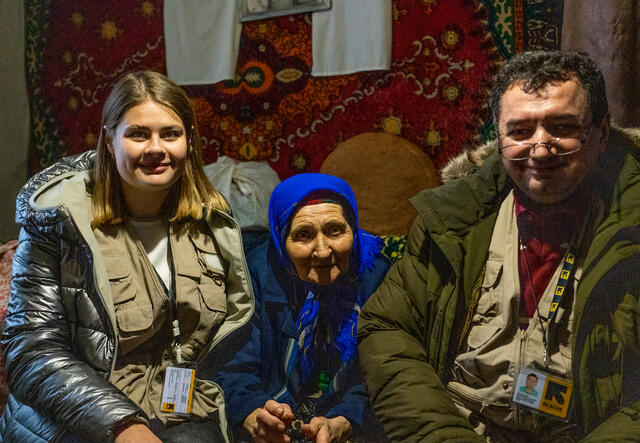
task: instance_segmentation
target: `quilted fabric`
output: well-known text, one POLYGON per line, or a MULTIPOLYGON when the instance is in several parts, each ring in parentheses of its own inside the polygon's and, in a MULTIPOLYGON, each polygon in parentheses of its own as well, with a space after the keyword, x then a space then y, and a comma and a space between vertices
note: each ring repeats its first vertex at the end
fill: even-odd
MULTIPOLYGON (((11 240, 0 246, 0 330, 4 330, 5 319, 7 312, 7 308, 10 292, 11 273, 13 257, 18 244, 17 240, 11 240)), ((8 397, 8 389, 5 371, 4 354, 0 351, 0 412, 1 414, 8 397)))

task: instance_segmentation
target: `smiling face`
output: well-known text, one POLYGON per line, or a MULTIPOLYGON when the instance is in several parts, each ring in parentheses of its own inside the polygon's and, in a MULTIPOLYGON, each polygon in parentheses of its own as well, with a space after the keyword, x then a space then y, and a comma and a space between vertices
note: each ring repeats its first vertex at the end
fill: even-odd
POLYGON ((292 219, 289 233, 286 240, 286 250, 296 270, 298 276, 301 280, 321 285, 333 284, 338 278, 347 274, 349 270, 351 253, 353 246, 353 232, 344 216, 342 207, 338 204, 330 203, 320 203, 301 207, 292 219))
MULTIPOLYGON (((534 93, 525 93, 518 83, 507 89, 501 100, 501 110, 499 118, 499 129, 502 146, 515 142, 546 142, 556 136, 570 132, 572 128, 582 133, 587 132, 586 139, 578 153, 562 156, 552 156, 545 147, 537 147, 528 159, 514 162, 503 157, 503 163, 507 172, 518 188, 535 202, 547 204, 559 203, 577 191, 591 175, 597 165, 599 157, 605 150, 609 132, 608 116, 597 126, 591 127, 592 118, 586 93, 576 80, 572 80, 551 84, 534 93)), ((579 146, 579 141, 573 140, 579 146)))
MULTIPOLYGON (((113 136, 107 138, 109 150, 114 155, 116 167, 120 177, 125 201, 130 214, 135 216, 142 208, 155 208, 152 212, 161 207, 172 185, 176 183, 183 174, 187 152, 187 143, 185 129, 181 120, 172 110, 153 101, 148 101, 131 108, 124 114, 115 128, 113 136)), ((144 216, 154 215, 145 212, 144 216)))

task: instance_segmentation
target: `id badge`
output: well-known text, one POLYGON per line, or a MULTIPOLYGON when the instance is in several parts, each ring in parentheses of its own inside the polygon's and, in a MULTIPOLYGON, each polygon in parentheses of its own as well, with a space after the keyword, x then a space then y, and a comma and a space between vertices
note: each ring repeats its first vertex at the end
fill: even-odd
POLYGON ((536 410, 543 413, 566 421, 573 388, 573 381, 545 373, 538 370, 527 367, 520 370, 514 392, 513 401, 519 404, 536 410))
POLYGON ((161 402, 161 409, 163 412, 187 415, 190 414, 192 403, 195 378, 195 368, 179 367, 168 366, 166 370, 161 402))

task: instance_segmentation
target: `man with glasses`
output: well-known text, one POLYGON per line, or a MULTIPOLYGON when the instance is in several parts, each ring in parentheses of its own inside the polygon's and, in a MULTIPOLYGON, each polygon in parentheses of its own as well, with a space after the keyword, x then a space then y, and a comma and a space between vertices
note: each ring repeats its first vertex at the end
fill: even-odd
POLYGON ((358 325, 360 361, 374 410, 388 436, 395 441, 571 441, 588 437, 594 440, 620 441, 640 434, 640 149, 628 133, 610 127, 604 80, 599 68, 583 53, 538 50, 514 56, 497 74, 489 101, 498 135, 497 148, 473 174, 423 192, 411 200, 419 213, 408 238, 404 257, 392 268, 380 288, 362 309, 358 325), (521 394, 532 374, 537 377, 538 397, 521 394))

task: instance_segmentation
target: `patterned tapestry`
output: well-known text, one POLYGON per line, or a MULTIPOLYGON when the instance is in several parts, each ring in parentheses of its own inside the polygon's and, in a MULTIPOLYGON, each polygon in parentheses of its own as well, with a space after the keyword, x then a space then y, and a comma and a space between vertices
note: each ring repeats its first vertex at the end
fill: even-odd
MULTIPOLYGON (((465 146, 491 134, 486 104, 490 80, 505 58, 527 49, 558 48, 563 1, 521 0, 394 0, 392 65, 390 70, 320 78, 311 77, 311 15, 296 15, 245 23, 235 80, 186 88, 195 105, 208 163, 223 154, 241 160, 267 160, 283 179, 295 173, 317 171, 325 158, 338 143, 363 132, 384 131, 403 137, 422 148, 439 168, 465 146)), ((30 165, 34 173, 63 156, 94 148, 99 127, 101 107, 112 83, 126 72, 145 68, 166 72, 163 33, 162 0, 106 0, 98 2, 71 0, 26 0, 26 59, 32 123, 30 165)))

